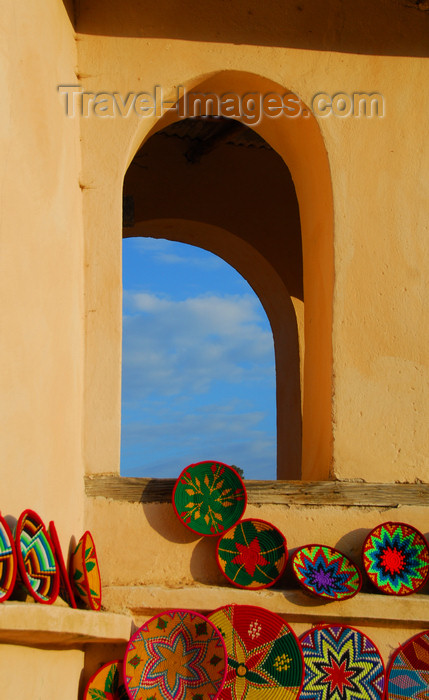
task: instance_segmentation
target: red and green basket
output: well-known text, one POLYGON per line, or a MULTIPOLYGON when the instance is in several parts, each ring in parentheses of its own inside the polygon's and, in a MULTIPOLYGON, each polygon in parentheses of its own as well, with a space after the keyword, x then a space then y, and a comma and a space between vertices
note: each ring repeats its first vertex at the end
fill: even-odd
POLYGON ((285 537, 275 526, 266 521, 258 519, 243 519, 227 531, 219 540, 217 546, 217 561, 220 569, 228 581, 236 587, 258 590, 272 586, 279 580, 285 569, 287 561, 287 546, 285 537))
POLYGON ((219 536, 235 524, 242 516, 246 507, 247 497, 244 484, 238 472, 232 467, 217 461, 206 461, 189 465, 182 472, 176 482, 173 492, 173 507, 178 518, 186 527, 195 533, 206 536, 219 536))
POLYGON ((64 560, 59 539, 54 522, 50 521, 48 528, 53 547, 54 553, 60 574, 60 582, 59 595, 70 607, 75 608, 77 607, 74 595, 66 565, 64 560))
POLYGON ((225 642, 228 658, 228 669, 224 688, 220 696, 221 700, 290 700, 299 699, 304 675, 303 658, 299 642, 292 629, 281 617, 261 607, 246 605, 230 605, 219 608, 209 615, 209 619, 221 632, 225 642))

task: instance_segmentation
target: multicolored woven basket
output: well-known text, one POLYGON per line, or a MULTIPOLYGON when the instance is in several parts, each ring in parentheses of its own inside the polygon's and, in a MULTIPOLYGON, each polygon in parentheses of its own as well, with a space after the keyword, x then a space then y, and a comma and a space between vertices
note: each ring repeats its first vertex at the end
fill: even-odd
POLYGON ((8 524, 0 513, 0 602, 7 600, 10 596, 13 590, 15 584, 17 572, 17 556, 13 536, 8 524))
POLYGON ((424 631, 414 636, 398 649, 394 654, 391 660, 387 673, 387 697, 391 700, 407 700, 411 698, 418 700, 425 698, 429 698, 429 631, 424 631))
POLYGON ((98 671, 92 675, 88 682, 84 693, 83 700, 130 700, 123 682, 123 662, 120 660, 115 660, 107 663, 100 667, 98 671))
POLYGON ((54 553, 60 574, 60 582, 59 595, 67 604, 73 608, 77 608, 67 569, 64 560, 58 536, 54 522, 50 521, 48 528, 49 534, 53 547, 54 553))
POLYGON ((53 547, 45 527, 38 514, 28 508, 20 515, 15 532, 15 541, 19 571, 23 583, 36 601, 45 604, 52 604, 57 598, 59 591, 60 579, 59 570, 54 557, 53 547))
POLYGON ((409 595, 419 590, 426 583, 429 573, 429 550, 425 538, 415 527, 399 522, 384 522, 371 531, 364 542, 362 554, 364 568, 372 583, 383 593, 400 596, 409 595))
POLYGON ((80 600, 88 607, 94 610, 100 610, 101 606, 101 581, 96 551, 94 542, 90 532, 86 531, 80 539, 70 560, 70 578, 73 584, 74 591, 80 600))
POLYGON ((287 560, 287 546, 285 537, 275 526, 263 520, 255 519, 245 519, 240 521, 226 532, 219 540, 217 546, 217 561, 220 569, 229 582, 236 586, 241 588, 262 589, 273 585, 283 574, 287 560))
POLYGON ((304 675, 303 660, 299 642, 293 631, 283 619, 271 612, 261 607, 242 605, 232 605, 217 609, 208 617, 224 636, 228 658, 228 671, 224 688, 220 696, 222 700, 293 700, 299 697, 304 675))
POLYGON ((207 461, 190 465, 183 470, 176 482, 173 492, 173 506, 177 516, 186 527, 196 533, 206 536, 218 536, 234 525, 242 516, 246 506, 247 498, 245 487, 240 475, 232 467, 219 462, 207 461))
POLYGON ((305 672, 304 684, 300 698, 304 700, 383 700, 385 686, 385 674, 383 662, 378 650, 372 641, 357 629, 345 625, 333 626, 326 625, 315 627, 300 638, 304 658, 305 672))
POLYGON ((124 659, 124 681, 129 697, 135 700, 146 700, 151 697, 155 700, 214 700, 218 698, 224 684, 227 668, 227 662, 225 644, 219 631, 206 617, 189 610, 178 609, 167 611, 151 619, 135 633, 128 644, 124 659))
POLYGON ((311 544, 300 548, 294 553, 291 560, 293 573, 298 581, 305 591, 323 598, 333 600, 344 600, 352 597, 358 593, 362 584, 362 578, 359 570, 346 556, 339 551, 331 547, 317 544, 311 544))

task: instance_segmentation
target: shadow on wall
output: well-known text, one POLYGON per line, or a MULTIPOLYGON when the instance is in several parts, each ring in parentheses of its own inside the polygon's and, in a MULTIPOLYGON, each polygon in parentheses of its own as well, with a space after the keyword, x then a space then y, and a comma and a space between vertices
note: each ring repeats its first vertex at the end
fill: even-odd
POLYGON ((429 18, 429 9, 425 0, 369 0, 346 3, 342 0, 298 0, 288 3, 271 0, 235 0, 231 1, 207 0, 203 3, 191 0, 180 3, 174 0, 112 0, 62 0, 78 33, 93 35, 173 39, 228 44, 284 47, 374 55, 411 56, 428 56, 427 25, 429 18))

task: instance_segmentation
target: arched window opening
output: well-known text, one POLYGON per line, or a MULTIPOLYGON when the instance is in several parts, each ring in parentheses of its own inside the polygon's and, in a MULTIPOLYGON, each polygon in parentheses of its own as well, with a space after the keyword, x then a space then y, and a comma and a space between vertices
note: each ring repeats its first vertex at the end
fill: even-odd
MULTIPOLYGON (((124 237, 149 237, 191 244, 217 255, 235 268, 249 284, 259 298, 267 315, 273 332, 276 374, 277 478, 300 479, 301 472, 303 343, 304 313, 302 248, 299 207, 290 172, 281 158, 261 136, 248 127, 234 120, 214 117, 186 119, 171 124, 151 135, 136 153, 124 179, 124 237)), ((269 479, 275 475, 269 469, 270 458, 268 454, 260 460, 260 471, 252 478, 269 479)), ((222 459, 218 453, 213 458, 222 459)))
POLYGON ((188 463, 205 459, 216 459, 240 467, 248 479, 276 479, 276 389, 273 338, 269 322, 257 296, 239 273, 217 256, 194 246, 160 239, 136 237, 123 240, 123 338, 121 476, 175 477, 188 463))

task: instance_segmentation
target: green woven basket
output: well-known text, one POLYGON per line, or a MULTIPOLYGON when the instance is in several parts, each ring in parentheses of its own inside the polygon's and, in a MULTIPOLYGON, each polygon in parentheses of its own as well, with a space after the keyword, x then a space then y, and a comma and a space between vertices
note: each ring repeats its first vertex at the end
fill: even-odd
POLYGON ((268 522, 258 519, 244 519, 228 530, 219 540, 217 547, 217 561, 220 569, 229 582, 240 588, 262 589, 273 585, 283 574, 287 560, 287 549, 285 537, 275 526, 268 522))
POLYGON ((177 516, 184 525, 193 532, 206 536, 217 536, 222 534, 231 527, 242 517, 247 501, 245 486, 239 474, 231 467, 220 462, 206 461, 189 465, 182 472, 176 482, 173 492, 173 506, 177 516))

